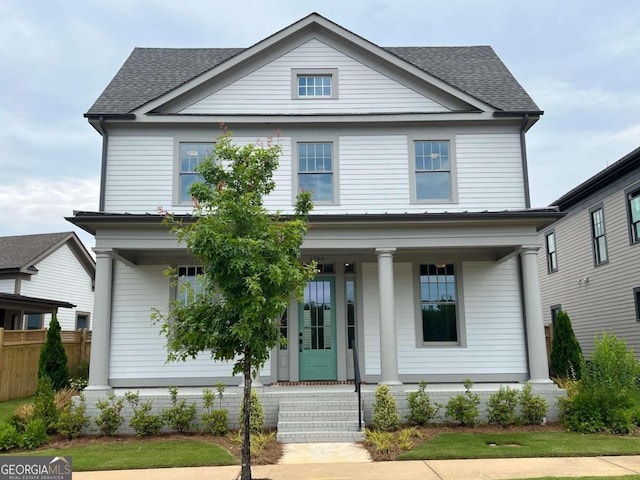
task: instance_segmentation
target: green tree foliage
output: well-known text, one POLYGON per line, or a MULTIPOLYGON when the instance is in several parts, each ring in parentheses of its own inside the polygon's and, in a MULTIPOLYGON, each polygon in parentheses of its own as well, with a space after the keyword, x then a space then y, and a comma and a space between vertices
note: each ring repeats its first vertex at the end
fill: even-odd
POLYGON ((69 385, 69 373, 67 365, 67 357, 62 342, 60 334, 61 329, 54 312, 48 328, 46 341, 41 351, 39 359, 38 380, 46 376, 50 379, 53 389, 57 391, 69 385))
POLYGON ((395 398, 391 395, 389 386, 385 385, 380 385, 376 388, 375 395, 375 401, 373 407, 373 425, 375 429, 386 432, 390 432, 398 430, 400 423, 400 419, 395 398))
POLYGON ((553 339, 550 360, 551 375, 557 378, 580 378, 582 361, 583 361, 582 351, 572 328, 570 318, 566 312, 560 311, 557 316, 553 332, 553 339))
POLYGON ((278 322, 293 293, 301 300, 303 288, 315 274, 315 264, 304 265, 299 262, 300 248, 307 229, 307 215, 312 207, 310 192, 303 192, 297 196, 294 215, 286 218, 269 212, 263 207, 263 198, 275 189, 273 178, 282 150, 278 143, 268 140, 265 145, 251 144, 242 147, 232 144, 232 134, 225 132, 216 142, 213 156, 200 164, 197 168, 203 179, 190 188, 194 204, 193 221, 178 223, 169 215, 167 219, 180 241, 186 243, 189 253, 203 265, 203 287, 201 291, 188 290, 189 303, 171 302, 167 316, 155 310, 151 317, 161 323, 168 340, 169 360, 184 360, 195 357, 201 352, 210 350, 213 360, 234 361, 234 373, 242 373, 244 377, 244 432, 241 480, 250 480, 250 413, 251 372, 256 371, 266 362, 272 350, 281 340, 278 322))

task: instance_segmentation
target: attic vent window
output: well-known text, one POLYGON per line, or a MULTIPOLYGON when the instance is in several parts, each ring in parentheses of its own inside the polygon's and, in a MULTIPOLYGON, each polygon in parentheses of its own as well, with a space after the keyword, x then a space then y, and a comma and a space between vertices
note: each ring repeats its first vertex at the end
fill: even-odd
POLYGON ((292 69, 292 99, 337 99, 337 69, 292 69))

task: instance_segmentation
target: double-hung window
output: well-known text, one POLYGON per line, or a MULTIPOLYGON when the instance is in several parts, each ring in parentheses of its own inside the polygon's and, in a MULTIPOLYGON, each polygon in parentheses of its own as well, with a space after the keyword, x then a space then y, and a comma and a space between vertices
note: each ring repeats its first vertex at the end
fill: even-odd
POLYGON ((590 211, 593 249, 594 255, 594 262, 596 266, 607 263, 608 259, 604 216, 602 207, 598 207, 590 211))
POLYGON ((637 287, 633 289, 633 292, 634 298, 636 313, 636 321, 640 323, 640 287, 637 287))
POLYGON ((548 273, 552 273, 557 271, 558 269, 557 253, 556 248, 555 232, 551 231, 545 235, 546 250, 547 264, 548 273))
POLYGON ((190 186, 194 183, 203 179, 196 170, 197 166, 213 154, 214 145, 211 143, 180 143, 179 154, 179 196, 178 198, 180 203, 189 203, 191 199, 190 186))
POLYGON ((178 283, 177 287, 176 300, 185 305, 193 301, 196 295, 202 292, 203 282, 203 271, 201 266, 180 266, 178 269, 178 283))
POLYGON ((453 200, 452 167, 452 162, 450 148, 450 142, 447 140, 433 140, 423 141, 414 141, 415 193, 416 202, 435 202, 440 201, 449 202, 453 200))
POLYGON ((640 243, 640 189, 637 189, 628 193, 627 194, 628 209, 630 232, 630 237, 631 243, 640 243))
POLYGON ((333 142, 317 143, 305 143, 297 143, 298 163, 298 191, 310 191, 313 201, 319 203, 334 203, 335 199, 334 184, 334 173, 333 142))
POLYGON ((458 304, 455 268, 453 264, 446 264, 426 264, 420 265, 420 275, 419 279, 422 338, 423 343, 438 342, 457 343, 459 339, 458 324, 458 304))

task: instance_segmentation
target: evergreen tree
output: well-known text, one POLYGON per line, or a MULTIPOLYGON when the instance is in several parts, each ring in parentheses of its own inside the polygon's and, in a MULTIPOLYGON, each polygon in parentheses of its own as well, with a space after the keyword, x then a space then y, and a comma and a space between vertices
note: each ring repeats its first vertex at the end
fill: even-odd
POLYGON ((550 363, 551 375, 557 378, 572 378, 579 379, 581 375, 582 355, 582 351, 572 328, 570 318, 566 312, 560 311, 557 316, 553 332, 554 335, 552 345, 550 363))
POLYGON ((47 332, 47 339, 41 351, 39 359, 38 380, 46 376, 50 379, 53 389, 57 391, 69 385, 69 373, 67 365, 67 357, 62 342, 60 334, 61 329, 54 312, 47 332))

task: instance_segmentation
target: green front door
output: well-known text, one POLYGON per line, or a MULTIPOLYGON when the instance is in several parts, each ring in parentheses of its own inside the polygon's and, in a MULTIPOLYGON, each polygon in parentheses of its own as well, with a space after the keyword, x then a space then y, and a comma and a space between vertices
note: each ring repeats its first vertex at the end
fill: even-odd
POLYGON ((336 320, 335 297, 335 282, 333 277, 318 277, 308 283, 304 290, 304 302, 299 305, 299 377, 301 381, 318 380, 337 380, 336 359, 336 320))

